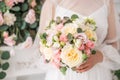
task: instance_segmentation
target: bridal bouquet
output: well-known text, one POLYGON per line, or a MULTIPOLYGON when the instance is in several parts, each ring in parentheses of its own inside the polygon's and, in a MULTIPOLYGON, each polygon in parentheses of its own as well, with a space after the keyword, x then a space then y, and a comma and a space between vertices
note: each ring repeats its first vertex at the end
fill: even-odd
POLYGON ((82 19, 81 19, 76 15, 75 14, 70 17, 72 18, 66 17, 65 17, 62 19, 59 17, 56 18, 56 20, 51 20, 49 24, 45 29, 43 33, 40 34, 40 51, 42 54, 46 62, 54 64, 57 68, 59 68, 62 73, 65 74, 68 67, 74 70, 75 67, 79 66, 88 59, 89 56, 96 53, 95 49, 94 51, 95 44, 97 40, 97 37, 95 32, 96 30, 96 24, 94 20, 90 18, 82 19))

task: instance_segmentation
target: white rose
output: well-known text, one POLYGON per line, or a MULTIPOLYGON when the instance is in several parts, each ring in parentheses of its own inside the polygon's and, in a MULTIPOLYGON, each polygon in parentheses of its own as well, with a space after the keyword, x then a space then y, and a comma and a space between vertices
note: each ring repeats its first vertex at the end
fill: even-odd
POLYGON ((83 22, 83 19, 77 19, 73 21, 74 24, 81 25, 81 22, 83 22))
POLYGON ((57 43, 59 40, 58 36, 53 36, 53 38, 57 43))
POLYGON ((45 59, 50 60, 52 57, 53 56, 53 52, 52 48, 48 48, 43 45, 42 44, 41 42, 40 45, 40 52, 44 55, 45 59))
POLYGON ((62 62, 69 66, 70 68, 78 66, 83 62, 82 56, 82 52, 77 49, 78 48, 73 48, 72 45, 68 44, 62 49, 61 56, 62 62))
POLYGON ((55 30, 56 26, 56 23, 54 21, 51 25, 51 29, 55 30))
POLYGON ((60 43, 59 42, 55 42, 53 45, 54 48, 59 48, 60 47, 60 43))
POLYGON ((71 23, 67 24, 66 23, 65 28, 64 26, 61 30, 62 34, 68 35, 66 34, 70 33, 73 34, 77 33, 77 27, 79 27, 75 24, 71 23))
POLYGON ((78 49, 82 43, 83 42, 79 39, 76 39, 75 41, 75 45, 78 49))
POLYGON ((16 18, 14 14, 10 13, 9 12, 8 10, 4 15, 4 24, 7 24, 9 26, 14 25, 14 23, 16 20, 16 18))

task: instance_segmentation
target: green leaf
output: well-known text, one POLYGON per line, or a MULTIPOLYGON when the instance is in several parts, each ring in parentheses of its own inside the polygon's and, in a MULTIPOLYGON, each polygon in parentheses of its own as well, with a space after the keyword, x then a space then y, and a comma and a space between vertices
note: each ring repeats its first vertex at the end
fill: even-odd
POLYGON ((18 6, 16 6, 14 7, 10 10, 15 11, 17 12, 20 11, 20 7, 18 6))
POLYGON ((69 17, 65 17, 63 18, 64 24, 64 25, 68 23, 72 23, 72 21, 69 17))
POLYGON ((67 69, 66 67, 61 67, 60 70, 65 76, 67 69))
POLYGON ((3 2, 0 2, 0 12, 6 12, 7 10, 7 8, 5 2, 1 1, 3 2))
POLYGON ((114 74, 118 77, 118 80, 120 80, 120 70, 117 70, 117 72, 116 70, 114 74))
POLYGON ((94 19, 88 18, 85 19, 85 24, 90 23, 88 24, 96 25, 96 21, 95 23, 94 19))
POLYGON ((0 72, 0 79, 4 79, 6 77, 6 73, 4 72, 0 72))
POLYGON ((4 51, 1 56, 1 59, 6 60, 8 60, 10 57, 10 53, 8 51, 4 51))
POLYGON ((96 54, 96 51, 94 50, 92 50, 92 54, 96 54))
POLYGON ((0 68, 2 68, 1 62, 0 64, 0 68))
POLYGON ((2 64, 2 68, 3 70, 7 70, 9 67, 9 63, 7 61, 6 63, 2 64))
POLYGON ((48 34, 44 33, 40 35, 41 40, 42 39, 46 39, 47 35, 48 34))
POLYGON ((69 42, 71 42, 73 40, 73 36, 70 32, 67 36, 69 42))
POLYGON ((2 26, 0 26, 0 31, 6 31, 9 27, 10 26, 4 25, 2 26))
POLYGON ((56 22, 57 24, 61 23, 61 18, 60 17, 56 17, 56 22))
POLYGON ((79 15, 74 14, 71 16, 72 21, 73 20, 74 20, 80 17, 77 16, 79 15))
POLYGON ((83 53, 82 56, 83 61, 84 61, 88 58, 87 55, 88 54, 83 53))
POLYGON ((21 9, 21 11, 26 12, 24 11, 28 10, 29 7, 27 3, 23 3, 21 9))
POLYGON ((38 24, 37 22, 36 22, 32 24, 31 23, 30 28, 34 29, 37 28, 38 24))
POLYGON ((47 41, 44 39, 41 40, 42 44, 46 45, 47 41))
POLYGON ((24 30, 26 27, 26 22, 24 20, 22 23, 21 30, 24 30))
POLYGON ((29 35, 30 37, 30 35, 29 31, 26 30, 24 31, 25 35, 25 40, 29 35))
POLYGON ((82 32, 82 29, 81 28, 77 28, 77 32, 80 33, 82 32))

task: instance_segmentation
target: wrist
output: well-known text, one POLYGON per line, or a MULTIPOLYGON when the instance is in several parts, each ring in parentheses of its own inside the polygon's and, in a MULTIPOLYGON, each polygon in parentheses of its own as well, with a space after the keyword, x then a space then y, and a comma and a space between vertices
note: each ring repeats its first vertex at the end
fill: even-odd
POLYGON ((96 55, 96 59, 97 63, 101 63, 103 60, 103 56, 102 52, 98 51, 97 51, 95 55, 96 55))

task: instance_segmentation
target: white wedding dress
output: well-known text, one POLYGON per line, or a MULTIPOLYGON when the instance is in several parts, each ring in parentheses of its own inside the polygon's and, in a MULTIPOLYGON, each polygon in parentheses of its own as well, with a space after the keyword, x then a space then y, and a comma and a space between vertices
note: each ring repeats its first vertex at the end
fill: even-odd
POLYGON ((105 44, 108 43, 103 41, 105 40, 108 30, 107 32, 108 28, 108 23, 107 19, 108 15, 108 7, 104 2, 104 5, 100 8, 95 11, 91 14, 88 15, 90 16, 85 16, 81 14, 65 8, 59 5, 58 4, 55 10, 55 17, 59 16, 62 17, 66 16, 71 17, 72 14, 76 14, 79 15, 80 18, 83 19, 87 17, 93 18, 96 22, 97 23, 97 27, 98 27, 96 32, 98 37, 97 48, 99 50, 103 53, 104 57, 104 59, 102 63, 99 63, 95 65, 92 69, 86 72, 81 73, 77 73, 74 71, 73 71, 70 69, 67 70, 67 74, 66 75, 62 75, 60 71, 54 67, 49 69, 48 69, 47 73, 46 78, 45 80, 112 80, 112 77, 111 70, 120 69, 120 56, 115 48, 110 45, 105 44))

